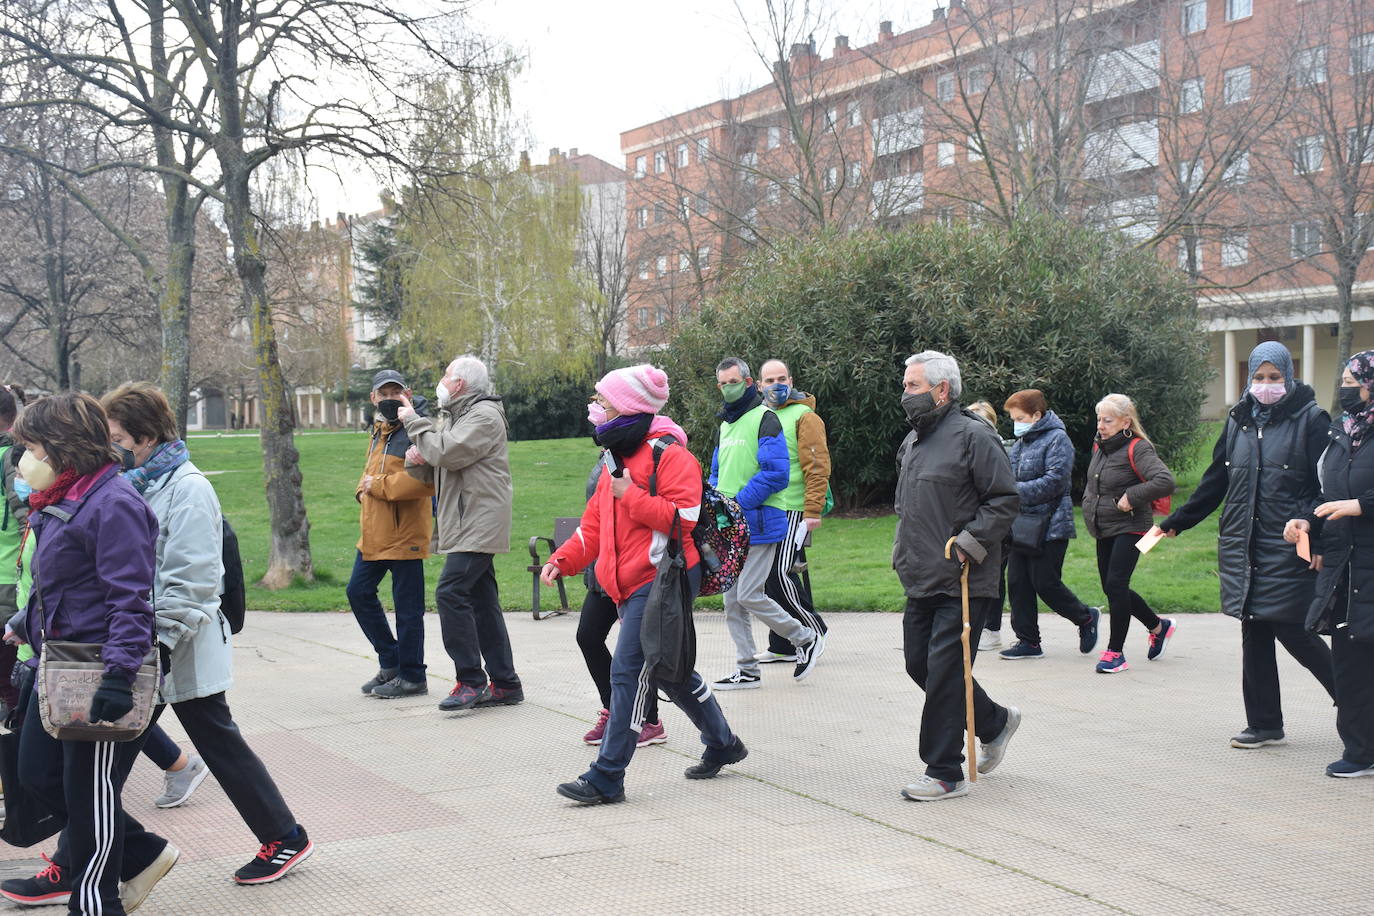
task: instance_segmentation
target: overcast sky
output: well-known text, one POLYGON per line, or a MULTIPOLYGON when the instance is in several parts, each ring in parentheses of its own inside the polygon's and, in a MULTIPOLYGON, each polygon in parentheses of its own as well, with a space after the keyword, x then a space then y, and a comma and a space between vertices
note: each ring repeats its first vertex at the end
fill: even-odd
MULTIPOLYGON (((514 106, 527 117, 534 139, 530 153, 535 162, 545 161, 550 147, 574 148, 622 166, 619 142, 621 132, 756 86, 767 80, 768 71, 755 54, 734 0, 579 0, 477 0, 473 15, 481 31, 505 41, 527 56, 527 68, 515 88, 514 106)), ((835 34, 848 34, 853 48, 875 41, 880 20, 891 19, 897 33, 928 23, 935 0, 859 0, 831 6, 842 11, 816 17, 822 24, 815 35, 819 53, 828 58, 835 34)), ((341 185, 316 174, 312 179, 322 215, 365 212, 377 208, 376 187, 360 177, 341 185)), ((738 0, 746 15, 755 21, 763 20, 764 0, 738 0)))

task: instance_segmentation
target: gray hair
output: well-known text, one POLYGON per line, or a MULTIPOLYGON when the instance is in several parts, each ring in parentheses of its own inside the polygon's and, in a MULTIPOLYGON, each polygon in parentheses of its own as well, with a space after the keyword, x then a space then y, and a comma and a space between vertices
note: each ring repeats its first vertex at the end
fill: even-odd
POLYGON ((491 393, 491 388, 488 370, 485 364, 477 357, 469 354, 465 354, 455 358, 449 368, 450 374, 464 381, 466 389, 476 394, 486 395, 491 393))
POLYGON ((938 351, 928 350, 909 356, 905 361, 905 366, 921 365, 925 367, 926 382, 933 387, 942 382, 949 382, 950 399, 958 399, 962 392, 961 373, 957 362, 953 357, 938 351))
POLYGON ((753 378, 748 364, 744 360, 738 357, 730 356, 723 359, 717 366, 715 370, 716 374, 734 368, 738 368, 743 378, 753 378))

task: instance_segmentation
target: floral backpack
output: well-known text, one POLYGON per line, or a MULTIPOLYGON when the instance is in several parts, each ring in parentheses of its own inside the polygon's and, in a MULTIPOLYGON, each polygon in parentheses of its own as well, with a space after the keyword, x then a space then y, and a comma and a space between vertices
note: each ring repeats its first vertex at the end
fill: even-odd
MULTIPOLYGON (((735 500, 724 495, 708 483, 703 482, 703 495, 698 520, 691 533, 702 559, 703 569, 698 597, 720 594, 733 587, 747 558, 750 541, 748 524, 742 509, 735 500)), ((649 481, 649 492, 656 495, 656 471, 662 451, 670 445, 678 444, 674 438, 665 436, 653 441, 654 472, 649 481)))

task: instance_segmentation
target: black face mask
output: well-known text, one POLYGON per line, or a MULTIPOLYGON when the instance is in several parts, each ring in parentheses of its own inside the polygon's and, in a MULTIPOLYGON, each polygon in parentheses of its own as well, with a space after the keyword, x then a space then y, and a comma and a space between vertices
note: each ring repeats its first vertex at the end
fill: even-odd
POLYGON ((116 444, 113 445, 119 455, 121 470, 127 471, 134 469, 137 465, 136 459, 134 453, 130 450, 116 444))
POLYGON ((910 425, 914 427, 926 416, 935 410, 937 406, 931 391, 927 391, 919 394, 912 394, 904 393, 901 397, 901 404, 910 425))
POLYGON ((397 399, 383 399, 377 403, 377 410, 380 415, 390 422, 396 422, 398 417, 398 412, 403 403, 397 399))
POLYGON ((1350 387, 1340 387, 1339 392, 1339 404, 1346 413, 1352 415, 1358 414, 1369 404, 1361 398, 1362 386, 1352 386, 1350 387))

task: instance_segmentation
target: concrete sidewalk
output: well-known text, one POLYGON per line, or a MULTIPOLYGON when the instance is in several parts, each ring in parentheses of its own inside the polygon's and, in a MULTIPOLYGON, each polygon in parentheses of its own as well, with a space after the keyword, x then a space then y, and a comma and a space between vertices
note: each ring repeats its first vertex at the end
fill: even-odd
MULTIPOLYGON (((923 770, 916 752, 922 695, 903 673, 899 615, 833 614, 830 647, 810 679, 795 684, 786 665, 764 666, 764 689, 720 694, 721 704, 752 754, 713 781, 688 782, 682 774, 701 747, 681 712, 665 707, 669 744, 638 752, 627 777, 627 803, 582 809, 555 795, 554 785, 579 775, 595 755, 579 741, 600 705, 574 642, 575 615, 534 623, 527 614, 507 615, 527 703, 446 716, 434 707, 451 685, 435 618, 428 618, 431 695, 391 702, 362 697, 357 687, 376 670, 368 647, 348 614, 253 614, 236 644, 237 685, 229 696, 238 720, 318 847, 313 857, 279 883, 253 888, 233 886, 229 876, 258 846, 212 779, 180 810, 154 809, 162 775, 142 760, 124 793, 127 810, 181 847, 184 857, 139 913, 156 914, 814 913, 1282 913, 1363 914, 1374 910, 1368 848, 1374 809, 1374 779, 1330 780, 1322 768, 1340 755, 1331 705, 1313 679, 1280 652, 1289 745, 1252 751, 1232 750, 1226 740, 1242 727, 1238 624, 1221 616, 1186 616, 1163 659, 1146 663, 1143 632, 1136 625, 1126 648, 1131 671, 1110 677, 1093 674, 1094 657, 1077 654, 1075 629, 1055 617, 1044 618, 1046 659, 1011 663, 987 655, 977 664, 981 681, 996 701, 1020 706, 1025 719, 1003 765, 964 798, 925 805, 904 801, 898 790, 923 770)), ((719 612, 699 614, 700 672, 710 680, 730 672, 733 653, 719 612)), ((34 859, 39 850, 5 849, 5 860, 34 859)))

